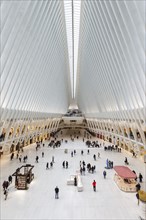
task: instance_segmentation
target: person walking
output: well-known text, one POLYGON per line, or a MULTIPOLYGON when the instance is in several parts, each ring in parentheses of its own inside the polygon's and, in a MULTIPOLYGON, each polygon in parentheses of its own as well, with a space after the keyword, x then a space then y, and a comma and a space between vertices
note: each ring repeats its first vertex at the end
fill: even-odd
POLYGON ((130 165, 129 164, 127 157, 125 157, 125 161, 124 161, 126 165, 130 165))
POLYGON ((25 161, 27 162, 28 158, 27 154, 25 157, 25 161))
POLYGON ((12 153, 10 157, 10 158, 12 161, 14 157, 14 153, 12 153))
POLYGON ((106 171, 104 169, 103 174, 105 180, 106 177, 106 171))
POLYGON ((94 191, 96 192, 96 182, 95 180, 92 182, 93 190, 94 191))
POLYGON ((23 163, 27 162, 26 161, 26 157, 24 155, 23 159, 23 163))
POLYGON ((93 157, 95 161, 96 159, 96 155, 94 153, 93 157))
POLYGON ((12 183, 12 176, 10 174, 8 178, 9 184, 12 183))
POLYGON ((19 157, 19 162, 21 162, 22 156, 21 154, 19 157))
POLYGON ((7 187, 4 191, 4 196, 6 201, 8 194, 8 190, 7 187))
POLYGON ((55 199, 59 199, 59 189, 57 185, 55 188, 55 199))
POLYGON ((74 180, 74 186, 77 186, 77 177, 75 175, 74 180))
POLYGON ((53 162, 50 162, 50 168, 53 168, 53 162))
POLYGON ((47 161, 46 168, 47 169, 49 169, 49 163, 47 161))
POLYGON ((2 185, 3 187, 4 192, 6 188, 7 190, 7 181, 4 181, 2 185))
POLYGON ((40 157, 36 156, 36 162, 38 163, 39 158, 40 157))
POLYGON ((63 168, 65 168, 65 162, 64 160, 62 164, 63 168))
POLYGON ((66 161, 66 170, 68 167, 68 161, 66 161))
POLYGON ((141 173, 139 173, 139 182, 142 182, 143 177, 141 173))
POLYGON ((44 157, 44 152, 42 152, 42 157, 44 157))
POLYGON ((139 204, 139 193, 137 191, 136 196, 136 197, 138 201, 138 206, 139 204))
POLYGON ((52 163, 55 163, 54 158, 54 156, 52 156, 52 163))
POLYGON ((84 160, 82 162, 83 166, 87 165, 86 164, 84 160))
POLYGON ((138 192, 141 188, 141 187, 140 183, 137 183, 135 187, 136 187, 136 191, 138 192))
POLYGON ((85 170, 86 172, 85 166, 83 166, 82 171, 83 175, 85 175, 85 170))

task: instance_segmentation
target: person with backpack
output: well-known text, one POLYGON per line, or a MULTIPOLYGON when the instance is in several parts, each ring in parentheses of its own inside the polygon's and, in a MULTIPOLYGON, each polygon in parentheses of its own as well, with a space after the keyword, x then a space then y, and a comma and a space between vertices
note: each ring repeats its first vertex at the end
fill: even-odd
POLYGON ((55 199, 59 199, 59 189, 57 185, 55 188, 55 199))

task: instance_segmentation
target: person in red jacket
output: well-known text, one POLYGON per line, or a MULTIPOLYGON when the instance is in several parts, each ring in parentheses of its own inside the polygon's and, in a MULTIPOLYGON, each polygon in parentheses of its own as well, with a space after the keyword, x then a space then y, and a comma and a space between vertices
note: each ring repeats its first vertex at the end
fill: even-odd
POLYGON ((92 183, 93 189, 93 191, 96 191, 96 183, 95 179, 92 183))

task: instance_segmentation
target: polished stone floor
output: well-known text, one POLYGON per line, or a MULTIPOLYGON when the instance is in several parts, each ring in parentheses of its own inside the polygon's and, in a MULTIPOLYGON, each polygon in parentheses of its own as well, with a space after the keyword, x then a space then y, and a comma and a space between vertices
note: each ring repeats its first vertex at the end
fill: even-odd
MULTIPOLYGON (((70 138, 70 136, 66 136, 68 143, 63 142, 59 148, 49 148, 46 140, 44 148, 42 145, 38 151, 36 151, 36 144, 25 147, 22 157, 28 155, 28 161, 26 162, 35 166, 33 170, 34 174, 34 179, 29 186, 29 190, 17 190, 14 185, 14 176, 13 178, 13 182, 9 187, 9 191, 7 200, 4 200, 3 189, 1 188, 1 205, 0 203, 1 210, 0 219, 15 220, 19 219, 23 220, 28 219, 55 219, 53 220, 62 219, 67 219, 65 220, 76 219, 78 220, 83 219, 104 219, 135 220, 139 218, 139 209, 135 195, 137 193, 127 193, 120 191, 113 179, 115 173, 113 169, 107 170, 107 178, 103 179, 103 171, 106 164, 106 159, 113 161, 115 165, 124 165, 124 158, 127 157, 129 162, 129 168, 136 171, 138 175, 140 171, 145 178, 145 170, 144 163, 137 158, 133 158, 132 155, 123 151, 120 153, 118 152, 104 151, 103 147, 99 148, 90 148, 90 155, 87 154, 87 147, 81 136, 73 142, 70 138), (78 192, 76 187, 71 185, 67 185, 67 179, 79 169, 79 163, 84 160, 86 164, 90 162, 91 164, 96 166, 96 172, 93 174, 86 172, 85 176, 81 176, 83 184, 83 192, 78 192), (54 156, 55 162, 53 168, 46 170, 46 163, 52 161, 52 156, 54 156), (59 199, 54 199, 54 189, 57 185, 60 188, 59 199), (95 193, 92 188, 92 181, 95 179, 97 183, 97 190, 95 193), (68 169, 63 169, 62 164, 63 160, 68 161, 69 165, 68 169), (98 153, 100 152, 101 157, 94 162, 93 155, 98 153), (76 149, 76 155, 71 158, 71 151, 76 149), (37 154, 39 157, 39 163, 34 162, 37 154), (68 154, 64 153, 64 149, 68 149, 68 154), (83 148, 84 155, 80 155, 83 148), (44 152, 44 158, 42 158, 42 152, 44 152)), ((0 161, 1 165, 0 176, 1 186, 4 180, 6 180, 10 174, 14 173, 16 169, 22 165, 16 157, 10 162, 10 155, 3 157, 0 161)), ((100 144, 100 140, 93 138, 91 140, 97 140, 100 144)), ((145 179, 142 185, 143 189, 145 185, 145 179)), ((60 135, 58 139, 63 138, 60 135)), ((105 145, 109 145, 106 142, 105 145)))

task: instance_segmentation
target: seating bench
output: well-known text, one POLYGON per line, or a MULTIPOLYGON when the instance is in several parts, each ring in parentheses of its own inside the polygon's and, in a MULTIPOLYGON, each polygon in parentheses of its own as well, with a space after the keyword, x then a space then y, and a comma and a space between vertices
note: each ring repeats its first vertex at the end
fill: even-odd
POLYGON ((81 175, 77 172, 78 173, 74 175, 70 175, 70 177, 71 178, 67 179, 67 185, 74 185, 74 179, 76 176, 77 180, 77 188, 78 192, 84 191, 83 190, 83 184, 81 179, 81 175))

